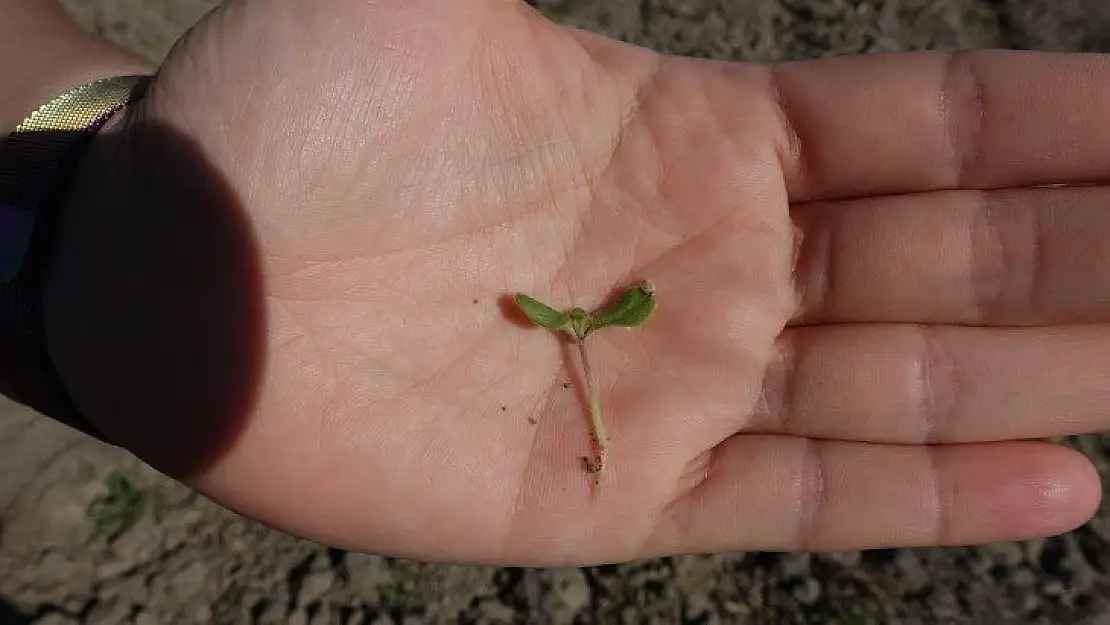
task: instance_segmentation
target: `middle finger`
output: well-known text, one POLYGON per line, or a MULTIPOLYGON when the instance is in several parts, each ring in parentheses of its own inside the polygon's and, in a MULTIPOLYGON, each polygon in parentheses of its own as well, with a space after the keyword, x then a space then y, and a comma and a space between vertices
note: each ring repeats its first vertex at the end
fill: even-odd
POLYGON ((1110 233, 1110 189, 1103 187, 1058 187, 991 191, 951 191, 812 204, 795 207, 793 215, 803 234, 797 273, 802 302, 793 324, 860 322, 864 321, 1022 326, 1110 322, 1110 256, 1105 252, 1110 233))

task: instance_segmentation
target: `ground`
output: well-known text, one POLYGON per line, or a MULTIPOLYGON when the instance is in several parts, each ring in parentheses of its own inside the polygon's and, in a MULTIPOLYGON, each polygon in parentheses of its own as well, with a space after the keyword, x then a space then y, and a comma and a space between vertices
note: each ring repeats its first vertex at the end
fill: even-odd
MULTIPOLYGON (((892 550, 815 556, 754 553, 661 559, 621 566, 546 571, 425 565, 335 551, 275 533, 225 511, 156 474, 127 455, 86 440, 12 405, 0 406, 0 625, 89 623, 348 624, 369 623, 811 623, 852 625, 957 623, 1110 624, 1110 511, 1104 509, 1092 523, 1068 535, 1048 540, 961 549, 892 550)), ((991 47, 1097 51, 1110 50, 1110 6, 1102 0, 608 0, 534 0, 552 18, 664 51, 708 57, 765 61, 902 49, 991 47)), ((81 21, 154 60, 216 0, 67 0, 81 21)), ((1110 439, 1091 435, 1067 440, 1110 475, 1110 439)))

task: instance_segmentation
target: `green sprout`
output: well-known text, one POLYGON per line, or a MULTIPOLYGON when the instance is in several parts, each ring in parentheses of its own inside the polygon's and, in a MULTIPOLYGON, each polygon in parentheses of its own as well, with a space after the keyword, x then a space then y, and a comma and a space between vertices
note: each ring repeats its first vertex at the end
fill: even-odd
POLYGON ((576 307, 565 314, 522 293, 516 293, 515 300, 517 305, 533 324, 567 336, 577 346, 582 366, 591 423, 591 439, 593 443, 595 456, 593 461, 585 458, 587 472, 599 476, 604 467, 608 441, 602 415, 600 393, 592 372, 586 346, 586 338, 592 332, 605 326, 636 327, 644 323, 656 308, 655 289, 651 282, 643 281, 626 288, 612 305, 592 312, 576 307))
POLYGON ((93 536, 105 536, 110 543, 126 532, 137 523, 149 505, 147 492, 134 484, 126 475, 117 471, 108 475, 104 482, 104 491, 91 500, 86 509, 86 516, 93 523, 93 536))

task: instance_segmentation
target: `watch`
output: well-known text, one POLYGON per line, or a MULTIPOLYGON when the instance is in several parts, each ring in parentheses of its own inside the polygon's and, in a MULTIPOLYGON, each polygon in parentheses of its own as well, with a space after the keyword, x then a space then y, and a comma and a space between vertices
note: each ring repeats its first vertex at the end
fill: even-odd
POLYGON ((84 419, 74 405, 48 353, 43 324, 41 289, 57 214, 75 171, 93 138, 114 115, 143 96, 151 76, 133 75, 106 78, 74 88, 37 109, 11 132, 0 137, 0 393, 43 414, 104 441, 104 437, 84 419))

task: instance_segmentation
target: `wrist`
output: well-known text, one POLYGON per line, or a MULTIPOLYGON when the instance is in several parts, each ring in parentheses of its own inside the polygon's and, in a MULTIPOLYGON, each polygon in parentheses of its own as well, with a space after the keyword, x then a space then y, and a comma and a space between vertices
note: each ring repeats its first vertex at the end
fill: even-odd
POLYGON ((134 57, 104 40, 81 29, 53 2, 34 0, 5 10, 4 19, 0 21, 0 58, 19 60, 0 64, 0 133, 12 129, 40 105, 75 87, 107 76, 150 73, 150 68, 134 57))
POLYGON ((48 266, 55 254, 53 236, 60 205, 64 201, 76 168, 98 130, 126 105, 142 95, 147 79, 141 75, 105 79, 82 85, 41 106, 0 143, 0 205, 3 222, 3 276, 0 280, 0 310, 4 331, 0 336, 0 354, 5 355, 0 372, 0 392, 15 400, 76 428, 99 436, 74 406, 47 352, 42 295, 48 266))
POLYGON ((43 285, 43 308, 47 347, 64 386, 80 412, 107 440, 127 449, 172 476, 185 477, 202 473, 233 441, 253 405, 260 380, 265 340, 262 288, 252 224, 224 172, 214 166, 204 148, 183 130, 155 119, 157 92, 137 103, 92 142, 59 209, 54 245, 43 285))
POLYGON ((48 230, 59 195, 67 187, 70 158, 79 158, 81 123, 93 123, 96 97, 112 98, 111 91, 84 90, 81 94, 97 94, 76 102, 72 114, 54 100, 76 88, 110 76, 150 73, 138 60, 77 27, 55 2, 47 0, 10 0, 0 23, 0 57, 17 61, 0 65, 0 140, 5 153, 0 164, 0 202, 5 206, 5 273, 3 285, 5 332, 0 339, 0 390, 3 394, 77 428, 86 430, 57 382, 44 343, 38 261, 30 259, 52 255, 48 230), (6 136, 34 113, 35 120, 10 137, 6 136), (25 216, 35 215, 29 224, 25 216))

